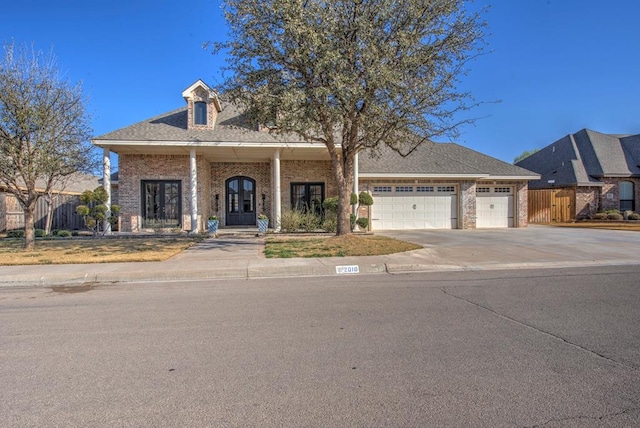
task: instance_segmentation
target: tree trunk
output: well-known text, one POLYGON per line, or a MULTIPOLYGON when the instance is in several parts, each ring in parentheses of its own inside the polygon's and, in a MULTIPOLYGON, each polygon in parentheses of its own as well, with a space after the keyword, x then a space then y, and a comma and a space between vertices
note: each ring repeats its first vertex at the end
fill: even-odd
POLYGON ((53 198, 52 194, 48 194, 45 198, 47 198, 45 200, 47 207, 46 217, 45 224, 45 234, 46 236, 50 235, 51 231, 52 222, 53 218, 52 214, 53 204, 53 198))
POLYGON ((355 159, 353 152, 348 153, 343 153, 342 156, 346 156, 345 158, 341 158, 342 162, 341 167, 337 173, 338 197, 338 213, 337 234, 338 236, 352 234, 351 223, 351 195, 353 191, 353 163, 355 159))
POLYGON ((348 183, 341 183, 338 194, 338 216, 337 231, 336 235, 340 236, 349 234, 352 232, 350 223, 351 209, 350 201, 352 190, 348 183))
POLYGON ((32 203, 25 207, 24 208, 25 240, 24 249, 31 252, 34 248, 35 237, 34 228, 34 219, 35 203, 32 203))

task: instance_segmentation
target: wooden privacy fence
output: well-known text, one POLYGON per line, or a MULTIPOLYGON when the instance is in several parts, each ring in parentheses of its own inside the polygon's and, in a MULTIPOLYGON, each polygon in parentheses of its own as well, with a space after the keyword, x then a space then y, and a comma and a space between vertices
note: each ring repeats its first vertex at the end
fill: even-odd
MULTIPOLYGON (((76 213, 76 207, 80 204, 79 195, 74 195, 60 194, 54 196, 52 214, 53 218, 52 225, 52 229, 61 229, 70 230, 85 229, 84 223, 81 216, 76 213)), ((0 231, 24 228, 24 215, 23 211, 13 196, 5 193, 0 200, 2 206, 0 209, 0 231)), ((40 198, 37 203, 34 215, 35 223, 35 228, 44 230, 45 226, 47 209, 45 198, 40 198)))
POLYGON ((528 219, 529 223, 536 223, 540 224, 558 222, 569 222, 575 218, 574 208, 575 206, 575 191, 572 189, 542 189, 538 190, 528 190, 528 219))

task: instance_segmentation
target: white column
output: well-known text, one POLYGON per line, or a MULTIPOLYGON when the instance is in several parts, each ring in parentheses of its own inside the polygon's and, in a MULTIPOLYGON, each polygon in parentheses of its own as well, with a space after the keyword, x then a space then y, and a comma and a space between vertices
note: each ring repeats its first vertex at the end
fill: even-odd
POLYGON ((273 224, 275 231, 280 231, 281 211, 281 195, 280 172, 280 152, 277 148, 274 153, 274 188, 275 218, 273 224))
POLYGON ((105 147, 103 150, 103 187, 107 194, 107 199, 105 203, 107 208, 105 221, 104 219, 103 224, 103 229, 105 234, 111 234, 111 225, 109 221, 109 217, 111 216, 111 182, 110 175, 111 177, 110 154, 110 149, 105 147))
MULTIPOLYGON (((353 174, 353 192, 357 195, 359 195, 359 188, 358 183, 359 175, 358 158, 359 154, 357 152, 354 157, 353 174)), ((357 216, 358 215, 357 210, 358 203, 352 207, 352 209, 353 213, 357 216)))
POLYGON ((198 229, 197 228, 197 173, 196 152, 196 149, 190 149, 190 181, 191 215, 191 233, 197 233, 198 229))

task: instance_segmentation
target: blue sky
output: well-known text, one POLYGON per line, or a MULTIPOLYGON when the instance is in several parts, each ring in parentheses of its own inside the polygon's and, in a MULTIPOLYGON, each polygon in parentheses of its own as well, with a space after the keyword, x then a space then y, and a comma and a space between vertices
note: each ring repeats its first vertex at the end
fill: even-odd
MULTIPOLYGON (((640 98, 640 33, 637 29, 640 4, 637 0, 613 0, 606 2, 591 0, 478 0, 475 5, 492 4, 488 15, 490 53, 472 63, 469 76, 463 79, 461 86, 486 103, 472 112, 470 116, 482 118, 475 124, 463 127, 460 144, 508 162, 523 151, 543 147, 569 133, 588 128, 607 133, 640 133, 638 102, 640 98)), ((0 15, 0 42, 34 43, 37 49, 54 51, 61 69, 71 81, 81 80, 89 101, 88 108, 93 117, 94 135, 100 135, 185 105, 180 92, 200 78, 213 85, 219 83, 224 60, 203 49, 202 42, 225 39, 226 31, 219 0, 150 1, 140 0, 101 2, 70 0, 24 0, 3 5, 0 15)))

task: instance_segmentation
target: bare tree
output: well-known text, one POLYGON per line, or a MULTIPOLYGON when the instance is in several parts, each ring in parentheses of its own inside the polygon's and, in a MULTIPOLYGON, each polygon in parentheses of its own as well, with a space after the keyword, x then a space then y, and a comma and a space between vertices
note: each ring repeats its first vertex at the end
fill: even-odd
POLYGON ((460 124, 472 121, 459 118, 458 113, 476 105, 469 93, 457 90, 458 78, 466 73, 468 62, 483 51, 485 25, 479 12, 469 11, 461 0, 225 0, 225 14, 230 27, 229 42, 212 44, 214 53, 223 50, 228 53, 228 70, 232 73, 221 88, 225 95, 245 109, 248 119, 280 135, 294 134, 306 140, 324 143, 331 158, 333 174, 339 190, 337 235, 350 233, 349 213, 355 155, 364 149, 370 149, 375 156, 385 144, 406 157, 419 145, 443 136, 455 138, 460 124))
POLYGON ((77 172, 88 172, 96 168, 96 158, 88 141, 91 134, 89 119, 84 106, 85 102, 80 84, 72 85, 59 74, 54 54, 45 54, 25 45, 17 47, 12 43, 4 46, 4 54, 0 64, 0 182, 10 194, 15 196, 24 210, 25 226, 25 249, 34 249, 34 213, 37 201, 42 195, 51 194, 54 188, 63 186, 69 176, 77 172))

